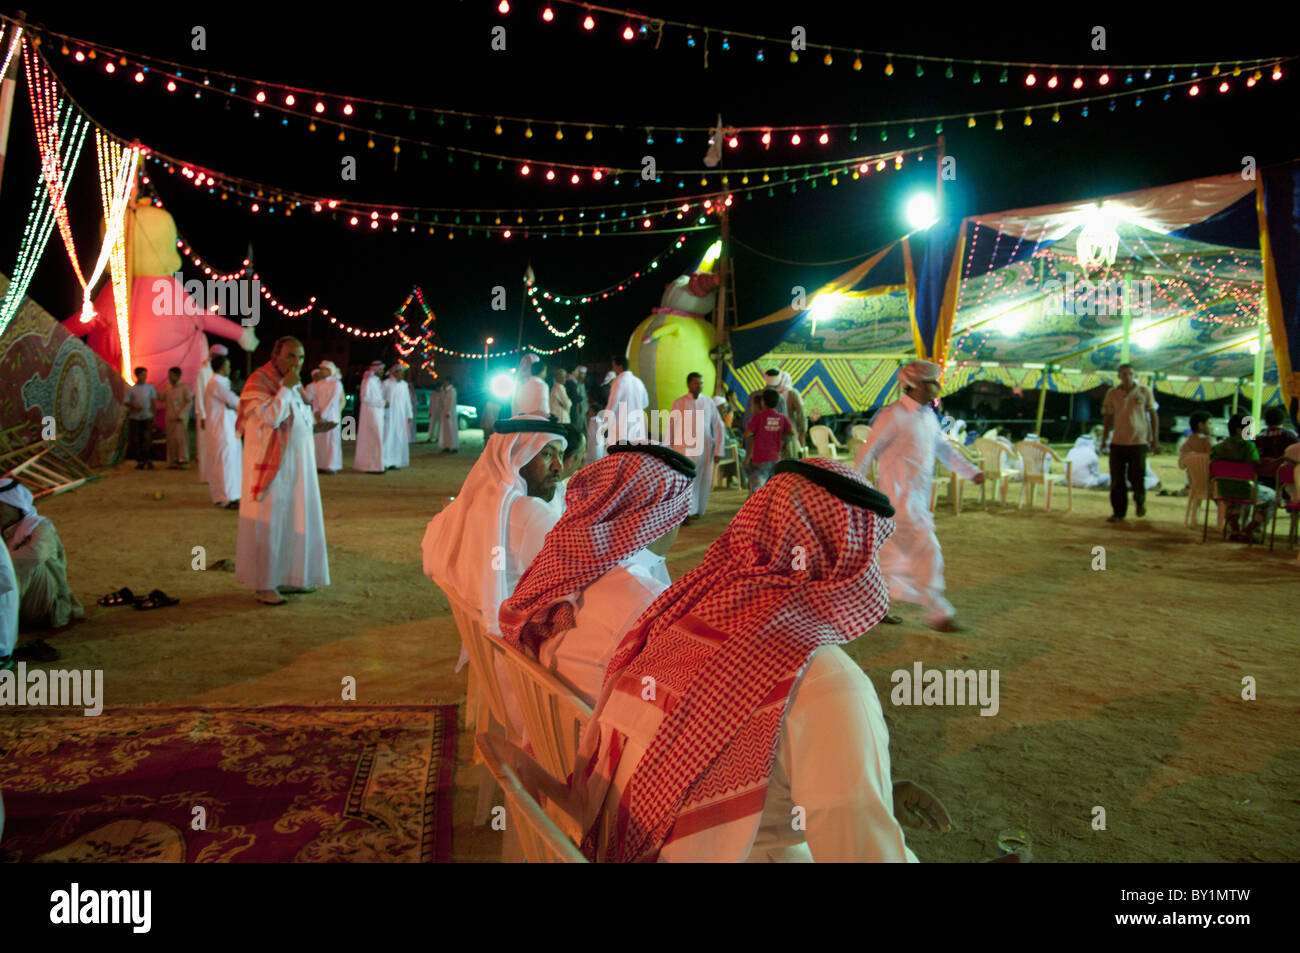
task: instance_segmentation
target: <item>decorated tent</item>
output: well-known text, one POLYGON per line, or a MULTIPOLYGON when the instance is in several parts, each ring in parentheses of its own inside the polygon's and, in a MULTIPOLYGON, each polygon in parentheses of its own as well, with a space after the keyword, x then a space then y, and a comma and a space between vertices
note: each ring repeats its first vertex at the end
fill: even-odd
POLYGON ((1118 364, 1129 359, 1158 390, 1196 400, 1232 395, 1248 380, 1255 408, 1285 401, 1294 416, 1300 387, 1292 373, 1300 346, 1297 306, 1300 277, 1300 162, 1260 171, 1257 181, 1235 173, 1094 200, 975 216, 957 223, 941 222, 902 238, 785 310, 732 330, 728 384, 745 394, 762 385, 762 371, 773 364, 790 373, 809 407, 827 413, 872 410, 892 398, 898 364, 921 355, 945 365, 942 394, 952 393, 978 380, 996 380, 1011 386, 1077 392, 1104 384, 1118 364))

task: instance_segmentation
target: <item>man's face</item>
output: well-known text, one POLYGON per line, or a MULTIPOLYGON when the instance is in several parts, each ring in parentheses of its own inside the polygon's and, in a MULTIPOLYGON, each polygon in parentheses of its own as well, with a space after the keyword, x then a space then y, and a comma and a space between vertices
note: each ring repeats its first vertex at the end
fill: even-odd
POLYGON ((1209 420, 1202 420, 1197 422, 1194 433, 1200 435, 1210 435, 1209 420))
POLYGON ((556 486, 561 477, 563 466, 563 446, 557 439, 547 443, 542 451, 520 469, 519 473, 526 483, 528 496, 540 498, 548 502, 552 500, 556 486))
POLYGON ((1133 385, 1134 375, 1131 367, 1126 366, 1119 369, 1118 374, 1121 386, 1127 389, 1133 385))
POLYGON ((575 372, 575 379, 580 383, 585 381, 587 374, 585 370, 579 370, 575 372))
POLYGON ((933 378, 927 378, 917 381, 907 394, 922 405, 931 403, 937 398, 939 390, 939 382, 933 378))
POLYGON ((566 373, 563 368, 556 368, 553 373, 552 378, 554 384, 563 385, 566 380, 566 373))
POLYGON ((179 383, 181 379, 181 375, 177 372, 169 372, 169 383, 174 386, 179 383))
POLYGON ((305 351, 302 344, 290 342, 281 346, 273 358, 273 363, 280 375, 285 376, 291 371, 300 369, 305 357, 305 351))
POLYGON ((691 375, 687 380, 688 391, 692 397, 698 397, 702 389, 702 378, 697 375, 691 375))
POLYGON ((147 378, 147 371, 143 371, 136 372, 135 376, 137 384, 142 384, 146 382, 147 378))

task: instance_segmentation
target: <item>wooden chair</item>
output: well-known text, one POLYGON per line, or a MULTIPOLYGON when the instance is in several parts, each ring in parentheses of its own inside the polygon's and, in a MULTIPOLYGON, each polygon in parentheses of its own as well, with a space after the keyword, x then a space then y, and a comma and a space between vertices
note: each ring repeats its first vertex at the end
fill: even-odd
POLYGON ((1273 550, 1276 537, 1276 523, 1279 510, 1285 510, 1291 519, 1287 538, 1288 548, 1296 543, 1298 523, 1300 519, 1300 467, 1285 461, 1276 471, 1277 498, 1274 507, 1270 545, 1270 551, 1273 550), (1289 498, 1285 495, 1289 491, 1289 498))
POLYGON ((1029 506, 1033 507, 1034 487, 1041 485, 1045 487, 1045 511, 1050 511, 1053 485, 1057 483, 1064 483, 1067 490, 1067 512, 1072 509, 1072 463, 1045 444, 1026 440, 1014 445, 1023 465, 1023 477, 1018 504, 1020 508, 1024 507, 1026 495, 1028 496, 1029 506), (1065 474, 1055 474, 1048 472, 1048 459, 1064 464, 1065 474))
MULTIPOLYGON (((1222 511, 1226 504, 1235 503, 1253 510, 1258 498, 1258 477, 1254 463, 1220 460, 1210 460, 1208 470, 1210 493, 1210 499, 1219 505, 1221 511, 1220 528, 1222 537, 1226 537, 1227 521, 1222 518, 1222 511), (1218 484, 1221 479, 1235 480, 1250 483, 1250 497, 1229 497, 1221 495, 1218 484)), ((1208 537, 1208 522, 1209 508, 1207 504, 1203 530, 1203 543, 1208 537)), ((1248 546, 1253 543, 1254 533, 1250 532, 1247 542, 1248 546)), ((1243 509, 1243 518, 1240 522, 1244 522, 1245 512, 1243 509)))
MULTIPOLYGON (((567 818, 568 788, 552 777, 516 746, 497 735, 480 734, 475 737, 475 750, 486 766, 489 774, 504 794, 507 827, 518 839, 526 863, 587 863, 586 859, 540 802, 544 796, 551 811, 559 808, 567 818)), ((578 821, 570 817, 573 828, 579 827, 578 821)))
POLYGON ((1009 480, 1020 473, 1017 469, 1002 466, 1002 456, 1009 453, 1005 445, 996 439, 983 437, 975 440, 973 445, 979 458, 979 463, 985 475, 984 481, 980 486, 980 504, 985 503, 986 494, 990 489, 996 492, 1000 488, 1000 503, 1005 506, 1009 480))
MULTIPOLYGON (((1199 512, 1199 505, 1203 500, 1208 510, 1211 500, 1209 482, 1209 453, 1188 453, 1180 457, 1179 464, 1187 471, 1189 480, 1188 500, 1185 515, 1185 526, 1194 528, 1194 521, 1199 512)), ((1218 516, 1218 526, 1222 527, 1223 517, 1223 509, 1220 505, 1218 516)))
POLYGON ((829 459, 841 459, 844 455, 844 448, 835 437, 832 431, 824 425, 814 425, 809 430, 809 435, 812 442, 817 451, 817 456, 829 459))

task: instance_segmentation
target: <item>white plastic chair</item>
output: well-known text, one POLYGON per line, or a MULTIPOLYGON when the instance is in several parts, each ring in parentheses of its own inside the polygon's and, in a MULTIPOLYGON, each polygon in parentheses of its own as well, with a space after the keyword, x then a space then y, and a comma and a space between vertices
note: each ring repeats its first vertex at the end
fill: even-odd
POLYGON ((843 448, 830 429, 823 425, 814 425, 809 430, 809 435, 819 457, 830 459, 842 459, 844 455, 843 448))
POLYGON ((1045 444, 1035 441, 1026 440, 1013 445, 1024 466, 1018 506, 1023 509, 1027 494, 1029 506, 1033 507, 1034 487, 1041 485, 1045 487, 1045 510, 1050 512, 1053 485, 1057 483, 1064 483, 1067 490, 1067 512, 1072 509, 1072 462, 1065 459, 1045 444), (1053 474, 1048 471, 1048 460, 1053 460, 1064 465, 1065 474, 1053 474))
MULTIPOLYGON (((1180 457, 1179 464, 1187 471, 1189 482, 1188 500, 1185 515, 1185 526, 1193 528, 1199 514, 1199 506, 1203 500, 1208 508, 1211 499, 1209 483, 1209 453, 1187 453, 1180 457)), ((1223 508, 1220 504, 1216 529, 1222 529, 1223 508)))
MULTIPOLYGON (((448 595, 448 600, 465 650, 469 659, 469 681, 466 700, 466 725, 474 727, 478 734, 494 734, 509 738, 513 733, 505 699, 498 676, 496 661, 500 641, 483 629, 475 613, 448 595)), ((491 806, 493 782, 482 768, 482 762, 476 755, 475 763, 480 765, 479 793, 475 814, 474 825, 481 825, 486 822, 491 806)))
MULTIPOLYGON (((486 766, 488 773, 504 793, 507 829, 517 837, 526 863, 587 863, 586 859, 560 826, 551 818, 551 812, 558 811, 567 818, 562 806, 567 803, 567 789, 552 777, 523 752, 497 735, 480 734, 475 737, 475 750, 486 766), (546 796, 548 807, 542 808, 541 797, 546 796)), ((579 822, 570 818, 573 827, 577 828, 579 822)))
MULTIPOLYGON (((936 471, 932 483, 932 489, 930 505, 931 512, 936 511, 938 488, 941 483, 947 487, 947 497, 954 509, 954 515, 960 515, 964 486, 967 480, 957 472, 951 470, 937 459, 935 465, 936 471)), ((977 460, 973 459, 963 446, 953 444, 959 454, 967 459, 972 463, 977 464, 977 460)))
POLYGON ((984 482, 980 486, 980 501, 982 505, 985 501, 987 492, 991 489, 996 493, 1000 487, 1000 503, 1005 506, 1009 480, 1018 475, 1020 471, 1013 468, 1002 466, 1002 456, 1009 453, 1006 446, 996 439, 986 437, 976 438, 973 445, 979 457, 979 462, 985 476, 984 482))
POLYGON ((850 427, 850 434, 852 439, 863 441, 867 441, 871 428, 869 425, 857 424, 850 427))

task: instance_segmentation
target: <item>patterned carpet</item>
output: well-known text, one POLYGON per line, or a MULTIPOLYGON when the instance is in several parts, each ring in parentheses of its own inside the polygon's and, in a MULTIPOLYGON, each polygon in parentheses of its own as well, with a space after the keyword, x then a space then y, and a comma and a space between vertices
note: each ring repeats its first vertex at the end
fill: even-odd
POLYGON ((107 709, 100 717, 57 716, 29 711, 0 721, 0 789, 4 796, 6 821, 0 856, 5 861, 90 862, 433 862, 450 860, 457 706, 339 706, 324 707, 107 709))

